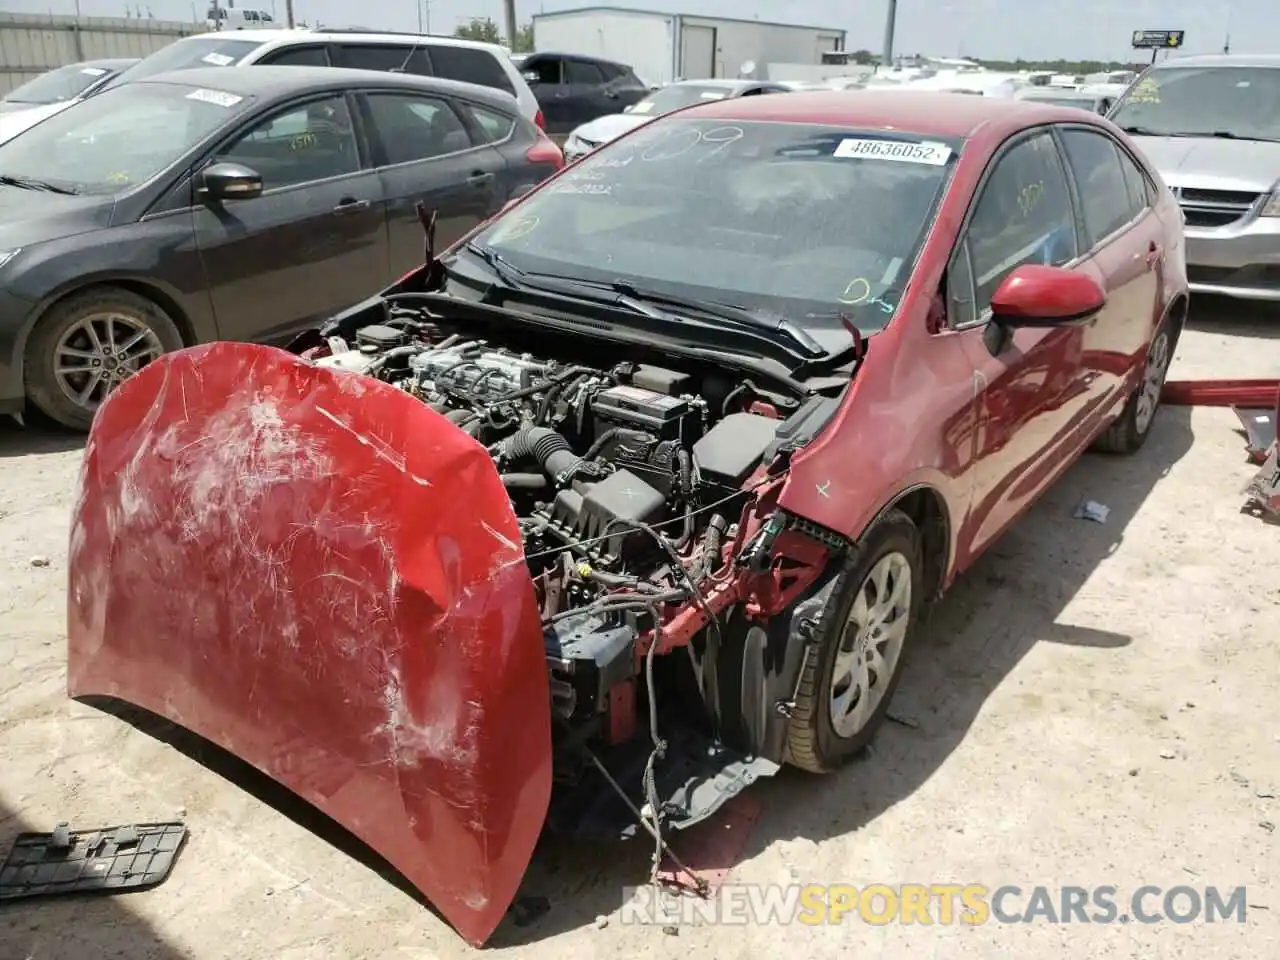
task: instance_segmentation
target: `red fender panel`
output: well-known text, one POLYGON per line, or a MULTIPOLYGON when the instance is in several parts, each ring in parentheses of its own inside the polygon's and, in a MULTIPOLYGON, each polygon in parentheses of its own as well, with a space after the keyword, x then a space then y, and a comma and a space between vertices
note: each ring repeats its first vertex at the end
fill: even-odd
POLYGON ((417 399, 381 381, 313 366, 285 351, 249 344, 217 343, 166 355, 127 381, 101 406, 88 439, 71 531, 68 594, 68 693, 114 696, 174 721, 252 764, 345 826, 401 871, 474 946, 488 939, 516 894, 546 815, 551 785, 550 706, 540 621, 515 515, 491 460, 480 445, 417 399))

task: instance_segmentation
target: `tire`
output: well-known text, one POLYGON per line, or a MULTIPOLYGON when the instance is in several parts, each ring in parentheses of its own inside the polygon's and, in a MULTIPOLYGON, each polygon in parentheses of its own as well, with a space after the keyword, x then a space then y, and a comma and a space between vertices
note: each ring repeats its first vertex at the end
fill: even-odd
POLYGON ((159 355, 183 348, 183 339, 174 321, 154 302, 120 287, 100 287, 74 294, 54 304, 39 320, 28 341, 23 362, 26 398, 39 412, 60 425, 78 431, 87 431, 106 392, 159 355), (59 368, 84 365, 84 373, 59 374, 59 368), (80 388, 93 384, 93 391, 79 399, 74 395, 80 388), (120 363, 120 348, 128 347, 129 357, 120 363), (114 345, 107 343, 108 334, 114 335, 114 345))
MULTIPOLYGON (((814 773, 830 772, 865 749, 883 722, 899 680, 910 644, 917 627, 923 598, 923 552, 920 531, 905 513, 891 509, 868 531, 860 548, 847 559, 821 617, 816 652, 806 659, 788 731, 787 759, 792 765, 814 773), (869 669, 865 678, 875 702, 868 701, 861 718, 847 726, 832 708, 835 693, 848 691, 842 676, 845 656, 857 657, 858 627, 851 617, 855 611, 855 603, 884 566, 897 567, 901 582, 910 583, 908 598, 894 605, 899 614, 890 623, 901 623, 901 634, 885 633, 889 638, 876 646, 883 662, 896 644, 896 653, 882 678, 869 669), (853 645, 853 652, 841 655, 841 648, 853 645)), ((855 697, 855 703, 866 695, 865 690, 855 697)), ((891 596, 894 592, 892 580, 888 583, 891 596)))
POLYGON ((1159 405, 1159 396, 1168 372, 1180 334, 1180 321, 1172 312, 1163 319, 1153 335, 1143 366, 1142 377, 1119 416, 1094 442, 1093 448, 1101 452, 1131 455, 1142 447, 1150 433, 1159 405))

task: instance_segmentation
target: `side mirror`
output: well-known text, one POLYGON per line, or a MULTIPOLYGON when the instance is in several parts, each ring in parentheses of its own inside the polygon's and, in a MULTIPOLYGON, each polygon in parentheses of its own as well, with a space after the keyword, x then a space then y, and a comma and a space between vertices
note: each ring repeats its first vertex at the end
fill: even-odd
POLYGON ((215 162, 203 170, 199 177, 197 192, 197 196, 200 201, 208 203, 258 198, 263 192, 263 181, 259 173, 241 164, 229 162, 215 162))
POLYGON ((1106 304, 1106 294, 1100 284, 1088 274, 1058 267, 1030 264, 1025 264, 1012 271, 998 287, 991 300, 992 317, 1001 325, 1008 328, 1032 327, 1041 328, 1080 324, 1092 319, 1106 304))

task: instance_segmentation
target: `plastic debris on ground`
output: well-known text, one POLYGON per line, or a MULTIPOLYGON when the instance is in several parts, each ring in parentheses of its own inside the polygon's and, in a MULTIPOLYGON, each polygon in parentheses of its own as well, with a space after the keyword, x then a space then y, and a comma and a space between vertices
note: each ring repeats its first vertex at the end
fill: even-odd
POLYGON ((179 821, 125 825, 85 830, 72 830, 67 823, 61 823, 50 833, 23 833, 18 835, 0 871, 0 900, 71 894, 124 892, 154 887, 167 878, 186 837, 186 826, 179 821))
POLYGON ((1101 524, 1105 524, 1109 515, 1110 507, 1096 501, 1087 500, 1081 502, 1076 508, 1073 514, 1074 518, 1090 520, 1101 524))

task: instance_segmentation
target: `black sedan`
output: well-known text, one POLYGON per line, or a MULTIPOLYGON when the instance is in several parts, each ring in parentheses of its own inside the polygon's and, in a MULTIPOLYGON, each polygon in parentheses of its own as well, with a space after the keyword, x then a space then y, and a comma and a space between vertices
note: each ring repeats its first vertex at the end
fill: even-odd
POLYGON ((470 84, 370 71, 264 65, 251 70, 201 69, 156 76, 113 88, 61 112, 0 146, 0 413, 21 413, 29 404, 62 425, 83 430, 110 388, 163 352, 216 339, 280 342, 299 329, 385 287, 386 281, 421 264, 425 244, 416 204, 436 212, 437 244, 443 249, 563 164, 561 151, 519 113, 514 97, 470 84))

